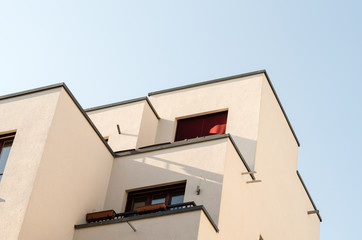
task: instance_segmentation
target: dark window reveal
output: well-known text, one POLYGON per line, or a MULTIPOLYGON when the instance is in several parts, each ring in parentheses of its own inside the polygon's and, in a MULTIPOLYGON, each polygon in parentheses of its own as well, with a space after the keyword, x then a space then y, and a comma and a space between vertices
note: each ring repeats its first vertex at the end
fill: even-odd
POLYGON ((200 137, 217 134, 225 134, 226 128, 227 117, 228 111, 211 114, 178 120, 175 141, 200 137))
POLYGON ((183 184, 179 184, 168 186, 160 187, 149 189, 131 192, 128 193, 128 197, 126 207, 126 212, 135 211, 139 207, 141 207, 155 204, 164 203, 167 205, 182 203, 184 202, 185 183, 181 183, 183 184))
POLYGON ((12 146, 15 134, 16 133, 10 133, 12 134, 0 135, 0 181, 1 181, 7 160, 12 146))

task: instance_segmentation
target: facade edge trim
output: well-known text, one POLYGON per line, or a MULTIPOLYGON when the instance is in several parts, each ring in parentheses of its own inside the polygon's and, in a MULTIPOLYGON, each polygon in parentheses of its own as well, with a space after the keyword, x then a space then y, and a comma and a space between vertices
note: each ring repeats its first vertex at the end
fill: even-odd
POLYGON ((123 101, 107 104, 98 106, 85 109, 84 110, 85 112, 89 112, 103 109, 118 106, 133 103, 146 100, 148 98, 146 97, 141 97, 139 98, 131 99, 123 101))
MULTIPOLYGON (((246 161, 241 152, 237 146, 231 135, 229 135, 229 138, 234 148, 242 161, 248 172, 252 172, 252 171, 246 161)), ((256 179, 254 175, 254 173, 250 173, 251 178, 254 180, 256 180, 256 179)))
POLYGON ((304 189, 307 194, 308 197, 314 209, 315 212, 316 210, 316 213, 321 223, 322 221, 322 219, 318 209, 317 208, 307 188, 298 170, 296 170, 297 175, 300 181, 301 182, 304 189))
POLYGON ((54 84, 42 87, 32 89, 19 92, 17 92, 1 96, 0 95, 0 100, 3 100, 15 97, 17 97, 21 96, 35 93, 52 89, 62 87, 66 84, 64 83, 56 83, 58 84, 54 84))
POLYGON ((211 84, 225 81, 234 79, 239 78, 256 75, 258 74, 262 74, 266 72, 265 70, 260 70, 256 71, 240 74, 226 77, 214 79, 215 80, 210 80, 182 86, 166 89, 148 93, 148 96, 151 96, 166 93, 181 90, 196 87, 211 84))
POLYGON ((300 147, 300 143, 292 126, 287 115, 279 98, 269 77, 265 69, 264 72, 264 73, 269 84, 276 99, 281 109, 284 116, 291 131, 297 143, 298 147, 300 147))
POLYGON ((86 113, 83 109, 79 103, 73 95, 69 89, 66 85, 67 84, 63 83, 63 87, 67 93, 73 101, 81 113, 93 129, 105 146, 114 158, 115 154, 111 148, 108 144, 104 139, 100 132, 99 131, 86 113))
POLYGON ((260 70, 231 76, 202 82, 171 88, 162 90, 148 93, 148 96, 150 96, 171 92, 196 87, 210 84, 217 83, 229 80, 233 80, 233 79, 246 77, 260 74, 264 74, 267 80, 280 107, 289 127, 297 143, 298 147, 300 147, 300 143, 293 128, 285 111, 278 96, 270 79, 268 75, 266 70, 264 69, 265 70, 260 70))
POLYGON ((183 146, 187 145, 200 143, 209 141, 227 138, 230 134, 224 134, 220 135, 214 135, 191 139, 180 141, 174 142, 167 144, 154 146, 146 147, 138 149, 133 149, 124 151, 120 151, 120 153, 115 152, 115 157, 122 157, 130 155, 145 153, 155 151, 171 148, 183 146))
POLYGON ((153 105, 148 97, 145 98, 145 99, 153 112, 157 119, 160 120, 160 116, 158 114, 153 105))

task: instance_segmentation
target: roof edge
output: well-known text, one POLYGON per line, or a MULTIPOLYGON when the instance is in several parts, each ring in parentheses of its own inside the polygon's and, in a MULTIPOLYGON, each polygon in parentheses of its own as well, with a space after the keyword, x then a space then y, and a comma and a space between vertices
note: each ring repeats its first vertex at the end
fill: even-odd
POLYGON ((153 92, 148 93, 148 96, 151 96, 165 93, 175 91, 201 86, 211 84, 225 81, 243 77, 251 76, 259 74, 266 73, 266 70, 257 70, 259 71, 255 71, 242 74, 235 75, 227 77, 220 78, 192 84, 182 86, 178 87, 171 88, 153 92))
POLYGON ((98 106, 90 108, 84 109, 85 112, 89 112, 93 111, 100 110, 113 107, 129 104, 141 101, 146 101, 147 103, 150 107, 152 111, 158 120, 160 119, 159 115, 150 101, 148 97, 141 97, 139 98, 138 98, 122 101, 109 104, 98 106))
POLYGON ((62 86, 73 101, 81 113, 85 118, 98 136, 113 157, 115 156, 115 154, 111 148, 105 140, 99 131, 86 113, 74 96, 64 82, 62 86))
POLYGON ((155 109, 153 105, 148 97, 146 97, 146 100, 151 109, 158 120, 160 120, 160 117, 155 109))
POLYGON ((196 83, 167 89, 148 93, 148 96, 151 96, 166 93, 185 89, 190 88, 206 85, 235 79, 238 78, 246 77, 260 74, 264 74, 267 80, 280 107, 290 129, 297 143, 298 147, 300 147, 300 143, 293 128, 285 111, 278 96, 272 83, 265 69, 261 70, 246 73, 242 74, 234 75, 228 77, 220 78, 212 80, 196 83))
POLYGON ((32 89, 19 92, 17 92, 1 96, 0 95, 0 100, 3 100, 11 98, 16 97, 22 96, 39 92, 48 90, 65 86, 65 83, 63 82, 61 83, 59 83, 46 86, 32 89))
POLYGON ((146 97, 139 97, 141 98, 136 98, 123 101, 107 104, 98 106, 85 109, 84 110, 85 112, 89 112, 103 109, 118 106, 133 103, 145 100, 148 98, 146 97))
POLYGON ((322 221, 322 219, 318 209, 317 208, 305 184, 298 170, 296 170, 297 175, 300 181, 301 182, 304 189, 307 194, 308 197, 315 211, 317 211, 316 213, 321 223, 322 221))
POLYGON ((291 131, 297 143, 298 147, 300 147, 300 143, 293 128, 285 111, 278 96, 270 79, 265 69, 264 72, 264 73, 269 84, 276 99, 281 109, 284 116, 291 131))
POLYGON ((116 156, 115 155, 113 151, 110 147, 105 141, 100 133, 96 127, 85 112, 84 110, 71 92, 64 82, 54 84, 42 87, 14 93, 1 96, 0 95, 0 100, 4 100, 7 99, 26 95, 35 93, 52 89, 57 88, 63 87, 72 100, 85 118, 96 133, 101 140, 112 155, 112 156, 116 156))

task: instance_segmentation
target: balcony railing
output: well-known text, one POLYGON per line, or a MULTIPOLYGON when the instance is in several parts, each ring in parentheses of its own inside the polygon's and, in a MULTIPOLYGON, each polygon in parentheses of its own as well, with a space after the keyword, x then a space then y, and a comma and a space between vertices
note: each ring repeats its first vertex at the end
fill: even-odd
MULTIPOLYGON (((92 221, 92 223, 98 222, 111 221, 109 220, 121 219, 135 216, 144 215, 151 212, 143 212, 142 213, 135 211, 133 211, 131 212, 118 213, 111 219, 104 219, 96 221, 92 221)), ((162 211, 164 212, 169 211, 181 210, 182 209, 191 208, 196 206, 195 202, 191 201, 189 202, 188 202, 176 204, 166 206, 166 210, 162 211)), ((152 212, 153 214, 154 212, 154 211, 152 212)))
MULTIPOLYGON (((172 214, 182 213, 199 210, 202 210, 213 226, 216 232, 219 231, 217 226, 214 222, 211 217, 206 210, 203 205, 196 205, 194 201, 187 202, 178 204, 168 205, 165 210, 153 211, 147 212, 139 212, 135 211, 129 212, 119 213, 108 215, 106 219, 97 220, 93 220, 85 224, 80 224, 73 226, 77 229, 85 228, 94 226, 98 226, 108 224, 112 224, 122 222, 126 222, 134 220, 149 218, 167 215, 172 214)), ((104 213, 109 211, 103 211, 104 213)), ((112 211, 114 210, 109 210, 112 211)))

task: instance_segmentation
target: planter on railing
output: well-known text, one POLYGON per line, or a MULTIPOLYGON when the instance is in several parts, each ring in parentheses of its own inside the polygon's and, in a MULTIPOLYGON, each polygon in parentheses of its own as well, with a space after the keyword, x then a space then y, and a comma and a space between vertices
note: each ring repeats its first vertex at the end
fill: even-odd
POLYGON ((91 213, 86 214, 86 220, 88 223, 115 219, 120 219, 139 215, 157 212, 162 211, 173 211, 181 209, 190 208, 196 206, 195 202, 191 201, 193 202, 188 202, 170 205, 166 206, 166 204, 164 203, 150 205, 137 208, 136 211, 120 213, 115 214, 114 210, 109 210, 91 213))
POLYGON ((114 210, 107 210, 105 211, 96 212, 92 213, 88 213, 86 216, 86 220, 88 223, 96 221, 99 221, 113 219, 116 215, 116 214, 114 210))
POLYGON ((144 206, 136 208, 136 212, 140 214, 142 213, 146 213, 160 211, 165 211, 167 208, 165 203, 158 203, 160 204, 156 204, 144 206))

